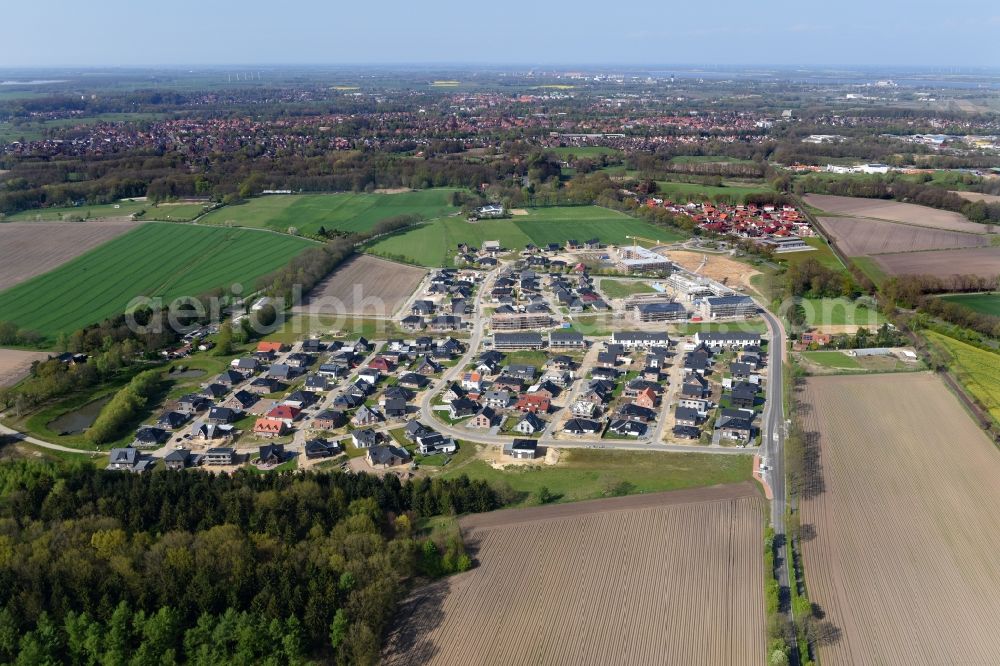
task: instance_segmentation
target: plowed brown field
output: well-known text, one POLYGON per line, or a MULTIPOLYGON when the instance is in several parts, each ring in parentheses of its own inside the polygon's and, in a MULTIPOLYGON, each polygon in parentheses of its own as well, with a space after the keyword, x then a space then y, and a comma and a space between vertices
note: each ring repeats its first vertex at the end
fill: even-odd
POLYGON ((644 664, 763 664, 766 656, 762 533, 766 506, 754 485, 740 485, 486 514, 462 520, 463 530, 476 552, 478 567, 422 589, 404 604, 384 656, 385 664, 523 665, 644 664))
POLYGON ((802 545, 810 597, 842 631, 839 641, 819 649, 822 664, 881 664, 886 665, 995 664, 1000 654, 1000 633, 996 630, 1000 609, 1000 516, 1000 453, 937 378, 929 373, 810 378, 806 384, 802 412, 806 433, 817 433, 822 484, 817 495, 802 500, 802 523, 815 527, 815 537, 802 545))
POLYGON ((425 269, 398 263, 367 255, 358 255, 345 262, 315 287, 308 296, 304 305, 294 308, 298 312, 307 312, 313 314, 361 314, 390 317, 411 295, 426 274, 425 269))
POLYGON ((938 229, 974 233, 985 233, 985 226, 971 221, 958 213, 912 204, 885 200, 828 195, 809 194, 804 197, 805 203, 834 215, 873 218, 938 229))
POLYGON ((136 224, 124 219, 109 219, 83 222, 18 222, 0 223, 0 292, 25 280, 53 269, 83 253, 134 228, 136 224))
POLYGON ((879 220, 864 219, 851 217, 824 217, 819 219, 823 228, 836 241, 839 248, 849 256, 861 256, 874 254, 908 252, 918 250, 931 250, 987 246, 991 243, 989 237, 984 235, 919 227, 879 220))
POLYGON ((49 354, 45 352, 36 352, 8 349, 0 349, 0 388, 14 385, 27 375, 32 363, 37 360, 42 361, 48 358, 49 354))
POLYGON ((993 276, 1000 273, 1000 247, 981 247, 964 249, 884 254, 873 257, 874 261, 889 275, 912 274, 926 274, 944 277, 959 274, 974 274, 993 276))

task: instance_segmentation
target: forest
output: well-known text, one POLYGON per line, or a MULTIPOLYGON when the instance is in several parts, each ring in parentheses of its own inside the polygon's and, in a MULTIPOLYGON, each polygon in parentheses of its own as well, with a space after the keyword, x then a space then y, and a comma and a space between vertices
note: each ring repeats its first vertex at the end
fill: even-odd
POLYGON ((415 579, 462 571, 472 565, 460 542, 436 542, 419 528, 423 518, 497 509, 505 498, 483 481, 426 479, 402 482, 397 477, 344 473, 268 474, 238 473, 232 476, 161 471, 142 475, 102 471, 85 464, 58 466, 21 461, 0 466, 0 659, 3 663, 228 664, 377 663, 381 640, 398 602, 415 579))

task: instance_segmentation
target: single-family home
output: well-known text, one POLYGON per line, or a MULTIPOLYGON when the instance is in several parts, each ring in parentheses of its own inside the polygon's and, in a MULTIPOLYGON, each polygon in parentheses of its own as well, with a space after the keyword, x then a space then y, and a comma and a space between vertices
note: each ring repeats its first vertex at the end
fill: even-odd
POLYGON ((383 469, 408 463, 412 458, 408 452, 400 447, 389 445, 377 445, 368 449, 366 456, 366 460, 371 467, 378 469, 383 469))
POLYGON ((255 435, 262 437, 276 437, 286 435, 288 427, 285 420, 274 418, 263 417, 257 419, 254 424, 253 431, 255 435))
POLYGON ((536 440, 532 439, 514 439, 513 441, 504 445, 503 449, 503 453, 516 459, 533 459, 537 457, 538 453, 538 444, 536 440))
POLYGON ((541 432, 545 427, 545 422, 534 413, 529 411, 525 413, 515 425, 513 430, 521 434, 529 435, 541 432))
POLYGON ((563 428, 563 431, 573 435, 591 435, 599 433, 602 429, 601 423, 595 420, 583 418, 573 418, 566 421, 563 428))

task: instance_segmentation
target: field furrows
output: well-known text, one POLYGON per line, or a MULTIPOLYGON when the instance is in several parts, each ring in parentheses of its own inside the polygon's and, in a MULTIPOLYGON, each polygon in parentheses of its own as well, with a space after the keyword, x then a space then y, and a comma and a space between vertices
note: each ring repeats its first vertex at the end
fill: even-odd
POLYGON ((469 538, 477 549, 478 568, 432 586, 406 605, 403 624, 392 633, 387 664, 693 664, 761 664, 765 653, 761 538, 765 506, 758 497, 743 498, 598 513, 473 531, 469 538))
POLYGON ((842 632, 839 640, 820 649, 824 664, 899 664, 994 663, 1000 648, 1000 637, 993 629, 1000 607, 996 591, 1000 581, 1000 518, 994 510, 1000 499, 996 478, 1000 470, 1000 455, 933 374, 810 378, 805 395, 804 426, 807 433, 822 433, 819 442, 824 493, 802 502, 803 523, 815 526, 816 537, 803 545, 807 579, 812 598, 842 632))
POLYGON ((849 256, 860 256, 876 254, 989 246, 989 239, 986 235, 918 227, 885 221, 847 217, 822 217, 819 221, 823 227, 836 241, 838 246, 849 256))

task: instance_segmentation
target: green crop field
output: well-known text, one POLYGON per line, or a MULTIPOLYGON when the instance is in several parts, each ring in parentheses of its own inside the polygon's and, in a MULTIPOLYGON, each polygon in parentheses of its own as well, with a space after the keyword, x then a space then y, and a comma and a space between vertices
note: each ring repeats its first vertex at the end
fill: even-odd
POLYGON ((149 223, 104 244, 49 272, 17 285, 0 294, 0 309, 3 319, 51 337, 123 312, 132 298, 142 295, 170 299, 182 296, 197 296, 214 288, 240 283, 252 289, 254 280, 285 265, 291 258, 315 244, 304 239, 256 231, 158 223, 149 223))
POLYGON ((996 422, 1000 423, 1000 354, 984 350, 947 336, 928 330, 923 332, 931 343, 944 349, 953 360, 949 367, 966 388, 987 410, 996 422))
POLYGON ((767 185, 755 186, 745 186, 741 185, 727 186, 713 186, 682 182, 666 181, 657 181, 657 196, 680 201, 690 201, 701 202, 707 200, 716 200, 719 196, 741 199, 747 195, 773 192, 767 185))
POLYGON ((2 218, 5 221, 69 221, 116 217, 125 217, 142 212, 141 220, 187 222, 204 213, 204 205, 197 202, 165 203, 157 205, 144 201, 123 200, 113 204, 85 205, 81 206, 44 208, 24 211, 2 218))
POLYGON ((959 304, 980 313, 1000 317, 1000 293, 993 293, 989 294, 957 294, 940 297, 945 300, 959 304))
POLYGON ((466 243, 479 248, 485 240, 497 240, 509 250, 520 250, 530 243, 540 246, 550 243, 562 243, 571 239, 582 241, 596 237, 606 244, 625 244, 627 235, 635 235, 670 243, 684 237, 680 234, 657 227, 619 212, 594 206, 531 208, 528 215, 496 220, 484 220, 473 224, 456 217, 438 220, 377 241, 367 248, 374 254, 403 260, 426 266, 445 266, 451 264, 459 243, 466 243))
POLYGON ((801 298, 800 302, 806 314, 806 323, 811 326, 838 325, 859 325, 872 329, 882 325, 885 321, 885 317, 876 309, 872 309, 846 298, 801 298))
POLYGON ((451 205, 451 196, 455 189, 439 188, 393 194, 359 193, 284 195, 270 195, 254 198, 241 204, 224 207, 205 216, 200 222, 207 224, 264 228, 285 232, 291 227, 297 228, 300 233, 314 234, 321 228, 350 232, 364 232, 369 230, 379 221, 400 215, 415 214, 427 220, 454 213, 457 209, 451 205))

